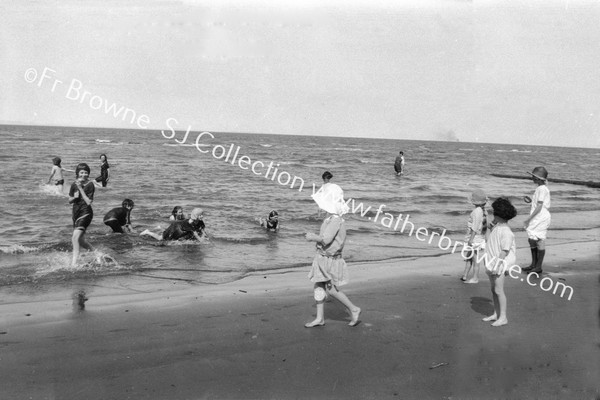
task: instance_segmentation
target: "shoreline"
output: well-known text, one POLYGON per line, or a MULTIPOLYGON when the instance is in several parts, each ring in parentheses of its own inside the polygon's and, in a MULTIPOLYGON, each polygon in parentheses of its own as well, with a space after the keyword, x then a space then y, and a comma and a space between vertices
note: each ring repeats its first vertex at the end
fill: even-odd
POLYGON ((241 280, 219 285, 200 285, 135 276, 105 278, 89 289, 85 311, 75 309, 71 295, 77 284, 58 292, 34 295, 6 293, 0 307, 0 345, 2 349, 0 389, 3 398, 93 399, 116 398, 147 399, 248 398, 477 398, 535 397, 592 398, 600 393, 596 380, 600 370, 598 339, 598 243, 590 242, 549 246, 546 269, 555 280, 562 279, 576 290, 571 301, 507 279, 508 325, 494 329, 480 319, 491 311, 489 285, 483 271, 478 285, 464 285, 458 279, 464 265, 459 256, 444 255, 431 262, 432 258, 350 265, 350 284, 341 288, 363 310, 358 327, 347 327, 348 316, 337 303, 326 302, 326 326, 308 329, 302 326, 314 317, 314 302, 306 271, 290 270, 272 274, 256 273, 241 280))

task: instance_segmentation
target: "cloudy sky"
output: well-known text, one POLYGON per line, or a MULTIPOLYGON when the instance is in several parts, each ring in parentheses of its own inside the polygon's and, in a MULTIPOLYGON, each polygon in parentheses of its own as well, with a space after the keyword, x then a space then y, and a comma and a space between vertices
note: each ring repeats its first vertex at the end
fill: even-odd
POLYGON ((0 1, 0 123, 47 125, 167 129, 166 123, 184 131, 190 124, 193 130, 437 140, 451 140, 586 147, 600 147, 600 1, 455 1, 451 0, 387 1, 380 0, 264 1, 153 1, 0 1), (129 108, 130 112, 114 117, 114 110, 129 108))

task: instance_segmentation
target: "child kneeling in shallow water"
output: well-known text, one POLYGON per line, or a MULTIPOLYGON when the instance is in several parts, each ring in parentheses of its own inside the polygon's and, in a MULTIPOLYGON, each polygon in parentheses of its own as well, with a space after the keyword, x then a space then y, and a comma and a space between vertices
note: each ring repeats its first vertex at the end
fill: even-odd
POLYGON ((327 293, 344 305, 352 317, 349 326, 358 326, 361 309, 352 303, 344 293, 337 289, 348 282, 348 273, 345 261, 342 257, 342 252, 345 242, 346 235, 345 222, 342 215, 348 211, 348 207, 343 200, 343 191, 338 185, 329 184, 312 197, 319 195, 324 200, 318 203, 320 208, 327 212, 328 216, 323 222, 319 234, 307 233, 306 240, 316 242, 317 253, 314 259, 308 277, 314 284, 314 297, 316 302, 317 316, 313 321, 305 324, 307 328, 325 325, 324 304, 327 293))
POLYGON ((490 316, 483 318, 483 321, 494 321, 491 326, 500 326, 508 324, 506 313, 507 301, 504 289, 505 276, 508 269, 515 265, 516 259, 516 247, 514 235, 507 223, 510 220, 516 216, 517 212, 515 208, 507 198, 498 198, 492 204, 495 226, 494 226, 486 244, 486 253, 485 257, 486 271, 490 281, 493 298, 494 308, 494 313, 490 316))
POLYGON ((195 239, 200 241, 203 239, 208 241, 208 236, 205 229, 205 225, 202 218, 203 216, 203 210, 200 208, 195 208, 192 212, 189 220, 180 220, 172 222, 170 226, 161 234, 151 232, 147 229, 140 234, 141 236, 146 235, 150 236, 158 240, 193 240, 195 239))

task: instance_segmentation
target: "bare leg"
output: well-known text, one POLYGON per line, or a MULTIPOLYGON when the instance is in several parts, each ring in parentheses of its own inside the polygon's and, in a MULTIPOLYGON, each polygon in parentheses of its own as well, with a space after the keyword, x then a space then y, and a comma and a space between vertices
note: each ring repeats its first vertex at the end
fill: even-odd
POLYGON ((72 236, 73 254, 72 262, 71 266, 76 266, 77 260, 79 256, 80 250, 80 239, 83 233, 83 231, 79 229, 75 229, 72 236))
POLYGON ((317 326, 322 326, 325 324, 324 321, 324 301, 319 301, 321 302, 316 302, 317 315, 315 319, 315 320, 305 324, 305 327, 309 328, 317 326))
POLYGON ((505 277, 503 273, 499 276, 494 276, 495 288, 495 304, 497 300, 497 308, 496 312, 499 317, 498 317, 497 321, 492 324, 492 326, 499 326, 506 325, 508 322, 506 314, 507 302, 506 296, 504 292, 504 283, 505 277))
POLYGON ((496 299, 494 289, 495 284, 494 283, 494 277, 493 275, 489 275, 489 277, 494 307, 494 313, 491 315, 482 319, 483 321, 487 322, 492 321, 496 321, 497 319, 496 304, 496 299))
POLYGON ((88 250, 89 251, 93 251, 94 249, 85 238, 85 232, 82 232, 79 239, 80 247, 82 247, 88 250))
MULTIPOLYGON (((317 326, 323 326, 324 324, 324 303, 325 299, 317 301, 316 302, 317 315, 314 320, 310 322, 305 324, 305 327, 309 328, 317 326)), ((325 290, 325 284, 320 282, 319 283, 315 283, 314 288, 316 289, 320 287, 324 290, 325 290)))
POLYGON ((361 310, 361 309, 353 304, 344 293, 340 291, 333 285, 329 291, 329 292, 334 298, 342 303, 348 310, 351 314, 351 321, 349 324, 350 326, 354 326, 358 324, 358 320, 361 310))
POLYGON ((465 264, 465 267, 463 275, 461 278, 462 281, 467 281, 470 270, 472 265, 472 261, 471 260, 467 260, 465 264))
POLYGON ((163 239, 162 234, 153 233, 147 229, 140 233, 140 236, 147 235, 152 237, 156 239, 157 240, 161 240, 163 239))
POLYGON ((478 277, 480 264, 475 260, 475 255, 472 261, 473 271, 473 276, 468 280, 463 283, 466 283, 471 284, 478 283, 479 281, 478 277))

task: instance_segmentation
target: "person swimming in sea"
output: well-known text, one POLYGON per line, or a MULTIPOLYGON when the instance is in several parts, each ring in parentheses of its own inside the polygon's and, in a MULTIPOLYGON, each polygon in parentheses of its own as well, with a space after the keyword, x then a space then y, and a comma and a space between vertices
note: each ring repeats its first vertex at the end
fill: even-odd
POLYGON ((134 206, 134 202, 129 199, 125 199, 122 203, 122 207, 118 207, 111 210, 104 216, 104 224, 112 228, 114 233, 125 233, 123 229, 124 228, 129 232, 133 232, 130 217, 131 211, 134 206))
POLYGON ((268 231, 272 230, 273 231, 278 233, 280 225, 279 227, 278 213, 276 210, 272 210, 269 214, 267 218, 259 218, 259 221, 260 225, 268 231))
POLYGON ((140 233, 140 236, 148 235, 158 240, 172 241, 185 240, 196 240, 200 241, 204 240, 208 240, 208 236, 206 232, 205 225, 203 219, 203 210, 200 208, 194 208, 190 216, 190 220, 180 220, 172 222, 166 230, 162 232, 162 234, 152 232, 147 229, 140 233))

